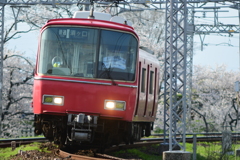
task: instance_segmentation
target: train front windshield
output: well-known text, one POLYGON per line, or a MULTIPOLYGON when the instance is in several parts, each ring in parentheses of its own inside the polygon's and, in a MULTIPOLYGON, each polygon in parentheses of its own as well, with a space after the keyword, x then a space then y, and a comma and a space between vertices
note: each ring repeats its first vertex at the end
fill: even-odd
POLYGON ((134 81, 136 70, 136 63, 138 44, 137 39, 132 34, 108 30, 97 29, 76 27, 48 27, 43 32, 41 38, 40 54, 39 61, 38 72, 41 74, 59 76, 77 77, 94 78, 118 80, 129 81, 134 81))

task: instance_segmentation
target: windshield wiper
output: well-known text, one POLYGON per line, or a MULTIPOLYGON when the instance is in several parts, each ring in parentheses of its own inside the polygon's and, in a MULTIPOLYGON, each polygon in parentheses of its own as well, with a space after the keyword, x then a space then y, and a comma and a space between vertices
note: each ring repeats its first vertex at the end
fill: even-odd
POLYGON ((111 80, 112 81, 112 85, 117 85, 117 84, 111 76, 110 72, 111 74, 111 64, 109 68, 106 67, 104 63, 102 63, 102 64, 104 71, 99 75, 100 79, 102 76, 103 78, 106 77, 106 78, 111 80))

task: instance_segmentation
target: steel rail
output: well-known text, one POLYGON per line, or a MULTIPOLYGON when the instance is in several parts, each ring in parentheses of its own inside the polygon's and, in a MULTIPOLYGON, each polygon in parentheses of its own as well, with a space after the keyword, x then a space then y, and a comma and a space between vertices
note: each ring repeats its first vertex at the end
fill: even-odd
POLYGON ((58 151, 55 151, 54 155, 55 153, 55 155, 65 159, 70 158, 76 160, 102 160, 106 159, 105 157, 104 159, 102 158, 91 157, 79 155, 69 153, 61 150, 56 150, 58 151))
MULTIPOLYGON (((207 133, 186 133, 186 135, 193 135, 191 136, 196 135, 202 135, 209 136, 218 135, 222 135, 222 133, 218 132, 211 132, 207 133)), ((151 134, 151 136, 158 136, 162 137, 165 135, 163 134, 159 134, 153 133, 155 134, 151 134)), ((230 133, 233 135, 240 135, 240 133, 230 133)), ((175 135, 179 136, 182 134, 177 134, 175 135)))
POLYGON ((11 147, 12 143, 14 142, 16 146, 17 147, 23 144, 29 144, 35 142, 45 142, 49 141, 45 138, 43 137, 40 137, 36 138, 22 138, 6 139, 1 139, 0 142, 0 148, 11 147))
MULTIPOLYGON (((43 137, 39 137, 35 138, 22 138, 4 139, 0 139, 0 148, 6 147, 10 147, 11 146, 11 142, 15 141, 17 145, 26 144, 28 144, 34 142, 45 142, 49 141, 45 138, 43 137)), ((200 142, 201 141, 220 141, 222 137, 222 133, 197 133, 193 134, 188 132, 187 142, 191 142, 192 137, 190 136, 197 135, 204 135, 202 136, 197 136, 197 140, 200 142)), ((152 136, 156 136, 156 138, 143 138, 138 142, 135 143, 135 144, 143 142, 155 142, 155 144, 163 141, 164 134, 152 134, 152 136)), ((240 133, 232 133, 232 140, 240 140, 240 133)), ((179 136, 180 138, 181 134, 177 134, 177 138, 179 136)), ((131 145, 127 145, 130 147, 131 147, 131 145)), ((123 145, 119 145, 120 147, 123 145)))

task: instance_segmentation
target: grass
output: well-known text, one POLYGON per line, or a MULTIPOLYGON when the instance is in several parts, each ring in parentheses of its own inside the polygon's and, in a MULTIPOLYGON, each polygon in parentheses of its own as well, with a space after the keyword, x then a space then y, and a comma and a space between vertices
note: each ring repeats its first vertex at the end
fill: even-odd
MULTIPOLYGON (((222 153, 222 146, 221 142, 216 143, 204 142, 198 142, 197 145, 197 158, 195 159, 200 160, 240 160, 240 157, 238 157, 238 159, 235 156, 235 150, 239 148, 240 148, 240 144, 236 143, 237 144, 232 144, 232 148, 227 152, 226 153, 222 153)), ((193 153, 193 144, 187 143, 186 144, 186 151, 193 153)))
POLYGON ((19 137, 20 139, 23 138, 44 138, 44 136, 42 135, 37 135, 39 136, 27 137, 19 137))
POLYGON ((197 148, 197 159, 202 160, 235 160, 235 150, 239 148, 240 148, 240 144, 232 144, 232 148, 227 152, 223 153, 222 151, 222 147, 221 142, 219 143, 215 143, 201 142, 203 143, 198 143, 197 148))
POLYGON ((41 143, 37 142, 32 143, 27 145, 21 145, 20 147, 16 147, 16 148, 13 152, 11 147, 5 148, 0 148, 0 155, 1 159, 7 159, 14 155, 18 154, 19 150, 26 151, 33 150, 37 150, 41 152, 50 152, 46 150, 48 149, 47 148, 43 148, 41 147, 41 143))
POLYGON ((42 135, 37 135, 39 136, 29 137, 24 137, 10 138, 0 138, 1 139, 16 139, 29 138, 44 138, 44 136, 42 135))
MULTIPOLYGON (((196 159, 199 160, 240 160, 240 157, 235 158, 235 150, 239 148, 240 148, 240 143, 234 144, 232 144, 232 148, 229 151, 229 152, 223 154, 221 151, 222 151, 222 149, 221 142, 216 143, 204 142, 198 142, 197 145, 197 152, 196 159)), ((162 155, 160 155, 159 150, 159 145, 153 145, 149 148, 150 147, 144 147, 136 149, 130 149, 118 151, 111 154, 112 155, 117 157, 121 157, 121 156, 125 158, 130 157, 138 158, 144 160, 162 160, 162 155)), ((186 151, 192 153, 193 153, 193 144, 189 143, 186 143, 186 151)))
POLYGON ((124 155, 124 158, 129 159, 127 158, 132 159, 132 157, 145 160, 162 160, 161 156, 159 156, 159 154, 154 153, 156 152, 150 152, 154 150, 158 150, 158 148, 160 146, 154 145, 153 146, 152 144, 151 149, 150 151, 148 147, 146 147, 131 149, 123 150, 112 153, 112 155, 118 157, 123 157, 124 155))
MULTIPOLYGON (((240 157, 235 158, 235 156, 234 151, 239 148, 240 148, 240 142, 236 143, 237 144, 232 144, 232 148, 230 149, 228 153, 234 153, 232 154, 222 154, 221 150, 222 150, 221 142, 216 143, 204 142, 198 142, 197 145, 197 160, 240 160, 240 157)), ((132 149, 123 150, 116 152, 112 153, 111 155, 118 157, 122 157, 126 158, 129 157, 129 158, 133 157, 138 158, 144 160, 162 160, 162 155, 160 155, 159 150, 159 145, 151 145, 151 146, 132 149)), ((0 148, 0 155, 1 159, 8 159, 12 156, 17 154, 19 150, 26 151, 33 150, 37 150, 41 152, 50 152, 46 150, 48 149, 43 147, 42 148, 41 143, 36 142, 31 144, 19 146, 13 152, 11 147, 7 148, 0 148)), ((186 151, 193 153, 193 145, 190 143, 186 143, 186 151)))

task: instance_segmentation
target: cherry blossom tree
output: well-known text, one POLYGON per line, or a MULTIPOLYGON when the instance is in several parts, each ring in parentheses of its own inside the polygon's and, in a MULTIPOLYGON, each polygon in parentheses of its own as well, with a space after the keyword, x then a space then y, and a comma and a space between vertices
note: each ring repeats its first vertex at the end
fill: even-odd
POLYGON ((193 81, 193 89, 192 87, 193 92, 192 103, 193 104, 192 109, 192 122, 193 124, 192 129, 195 131, 203 131, 208 132, 221 131, 227 129, 229 129, 230 125, 230 119, 229 115, 233 115, 236 113, 234 108, 232 102, 236 97, 236 93, 234 90, 234 82, 240 79, 240 72, 227 71, 225 65, 215 67, 214 69, 206 67, 195 66, 194 70, 193 81))
POLYGON ((124 12, 118 16, 124 16, 127 20, 129 20, 133 23, 133 27, 137 33, 139 37, 140 41, 140 46, 142 46, 149 49, 154 52, 154 53, 157 57, 161 63, 162 66, 163 64, 164 47, 165 41, 164 36, 165 36, 164 32, 165 22, 164 14, 162 11, 156 10, 144 10, 140 11, 128 12, 124 12))
MULTIPOLYGON (((191 111, 187 113, 191 115, 191 123, 188 124, 191 131, 196 133, 205 132, 220 132, 226 130, 238 131, 240 126, 237 122, 240 120, 240 116, 238 113, 238 108, 236 104, 236 93, 234 89, 234 83, 240 79, 240 73, 226 70, 226 66, 222 65, 215 68, 211 68, 207 66, 194 66, 194 70, 192 82, 192 104, 191 111)), ((163 123, 164 105, 164 101, 162 96, 159 102, 158 115, 155 124, 157 130, 163 129, 164 121, 163 123)))
POLYGON ((32 127, 31 120, 33 120, 33 114, 30 106, 32 98, 33 73, 34 66, 32 62, 25 58, 20 54, 10 50, 5 49, 5 56, 3 65, 3 97, 1 121, 2 123, 2 137, 16 137, 21 129, 27 127, 32 127))
POLYGON ((66 18, 70 18, 73 17, 74 12, 80 10, 78 6, 74 5, 59 6, 55 7, 43 5, 34 5, 36 6, 31 6, 31 8, 23 9, 21 10, 21 14, 19 17, 20 19, 26 23, 32 28, 36 29, 40 29, 49 19, 66 18))

